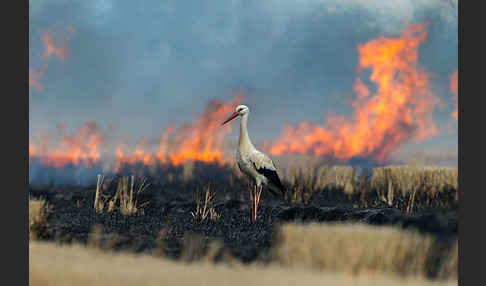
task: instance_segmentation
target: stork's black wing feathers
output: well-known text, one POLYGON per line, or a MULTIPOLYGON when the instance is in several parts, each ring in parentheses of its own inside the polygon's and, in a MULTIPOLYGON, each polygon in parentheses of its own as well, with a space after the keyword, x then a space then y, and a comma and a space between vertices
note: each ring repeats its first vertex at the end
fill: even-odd
MULTIPOLYGON (((275 187, 281 191, 282 195, 286 194, 285 193, 285 188, 281 182, 277 173, 275 170, 271 170, 263 167, 257 168, 257 167, 253 161, 252 163, 254 167, 257 171, 259 173, 266 177, 270 183, 274 185, 275 187)), ((273 191, 271 187, 267 188, 270 190, 273 195, 277 196, 277 195, 274 190, 273 191)))

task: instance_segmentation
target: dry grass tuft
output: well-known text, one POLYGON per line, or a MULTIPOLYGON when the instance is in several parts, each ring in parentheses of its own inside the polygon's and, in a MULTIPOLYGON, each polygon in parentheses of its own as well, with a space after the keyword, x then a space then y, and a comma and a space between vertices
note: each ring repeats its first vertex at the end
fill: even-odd
POLYGON ((90 286, 95 285, 114 286, 137 285, 141 286, 156 285, 179 285, 183 286, 198 285, 233 285, 237 286, 250 285, 329 285, 342 286, 346 285, 369 286, 396 286, 457 285, 457 281, 433 282, 422 279, 412 278, 406 280, 388 276, 372 276, 352 277, 339 274, 319 273, 297 269, 291 272, 276 266, 270 266, 216 265, 208 263, 196 263, 190 264, 178 263, 152 256, 110 252, 77 245, 58 245, 34 241, 29 243, 29 285, 34 286, 59 285, 70 286, 90 286))
POLYGON ((294 203, 302 203, 307 204, 312 202, 316 196, 324 195, 325 197, 348 201, 351 200, 362 207, 375 206, 385 204, 391 207, 397 207, 410 213, 418 208, 431 206, 448 207, 458 201, 458 169, 451 167, 431 167, 415 164, 395 166, 378 167, 370 169, 356 168, 349 166, 326 166, 320 159, 309 157, 301 156, 291 159, 289 158, 280 170, 282 177, 289 184, 292 191, 290 200, 294 203))
POLYGON ((210 185, 208 185, 204 194, 204 202, 201 193, 197 192, 196 202, 197 204, 195 212, 191 212, 192 217, 197 221, 201 222, 207 219, 214 221, 218 220, 220 218, 220 214, 217 213, 213 206, 213 201, 215 194, 211 194, 210 185))
MULTIPOLYGON (((406 210, 409 214, 413 210, 416 200, 415 198, 418 191, 430 198, 434 198, 436 194, 446 190, 452 189, 457 190, 458 186, 458 172, 457 168, 437 167, 427 167, 415 165, 408 165, 404 166, 389 166, 378 168, 374 168, 372 172, 371 182, 371 187, 376 190, 381 200, 392 206, 393 202, 394 193, 399 192, 404 197, 408 197, 408 202, 406 210)), ((456 193, 456 201, 457 199, 457 191, 456 193)))
POLYGON ((102 213, 104 208, 105 202, 101 197, 102 195, 102 189, 104 177, 100 174, 98 174, 97 177, 97 185, 95 195, 94 205, 93 206, 97 213, 102 213))
POLYGON ((404 276, 427 277, 431 270, 431 262, 437 253, 435 253, 434 242, 431 237, 390 227, 380 227, 356 224, 287 224, 280 227, 277 233, 277 242, 272 251, 272 258, 281 265, 296 266, 334 272, 339 271, 353 274, 372 273, 384 273, 404 276))
POLYGON ((146 184, 146 179, 144 178, 136 191, 135 190, 135 176, 130 176, 131 181, 129 185, 129 177, 126 176, 119 178, 116 192, 112 198, 103 198, 102 193, 103 177, 102 175, 98 175, 97 189, 96 190, 94 205, 95 212, 101 213, 104 211, 112 212, 117 209, 124 215, 144 215, 143 205, 139 205, 136 196, 143 192, 150 184, 146 184))
POLYGON ((450 167, 429 167, 413 165, 406 165, 404 166, 388 166, 373 169, 372 174, 371 183, 372 187, 386 191, 391 183, 393 190, 401 192, 403 196, 408 193, 414 193, 418 188, 433 195, 442 191, 445 189, 458 189, 458 169, 450 167))
POLYGON ((42 238, 45 234, 48 227, 47 217, 51 209, 51 207, 43 200, 29 198, 29 238, 33 240, 42 238))
POLYGON ((320 166, 313 164, 311 164, 304 166, 296 164, 291 166, 285 170, 285 177, 289 179, 289 182, 293 189, 291 201, 295 203, 309 203, 312 199, 312 197, 317 191, 322 190, 332 191, 341 190, 347 195, 351 195, 355 190, 359 179, 355 169, 350 166, 330 166, 324 165, 320 166))

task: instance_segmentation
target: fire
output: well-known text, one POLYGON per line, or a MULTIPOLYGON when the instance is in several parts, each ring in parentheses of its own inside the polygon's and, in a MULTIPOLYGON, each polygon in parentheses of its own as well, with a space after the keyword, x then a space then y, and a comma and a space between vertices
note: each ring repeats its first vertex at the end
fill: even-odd
MULTIPOLYGON (((178 127, 172 125, 165 129, 161 136, 158 152, 148 152, 145 148, 145 144, 139 144, 132 153, 125 152, 123 143, 119 143, 116 149, 116 162, 113 172, 118 173, 124 165, 142 164, 146 166, 160 164, 168 164, 177 166, 187 161, 196 161, 219 164, 224 164, 225 162, 222 150, 224 135, 231 131, 231 125, 221 127, 221 120, 224 116, 233 111, 234 107, 241 102, 242 97, 238 94, 233 100, 226 103, 218 100, 211 101, 209 105, 202 115, 191 123, 182 125, 178 127)), ((37 159, 45 166, 61 168, 69 164, 91 167, 100 162, 100 150, 103 144, 103 137, 96 123, 88 122, 81 126, 76 134, 72 135, 65 134, 63 126, 58 126, 58 132, 61 136, 59 144, 53 148, 49 144, 49 137, 45 134, 39 135, 38 146, 29 141, 29 159, 37 159)))
POLYGON ((366 43, 358 45, 358 50, 360 57, 358 70, 371 69, 370 81, 376 84, 376 91, 373 95, 367 85, 358 77, 353 87, 357 97, 352 103, 354 112, 351 120, 341 116, 330 116, 325 126, 321 126, 304 122, 296 126, 288 125, 284 127, 279 139, 270 146, 269 151, 275 155, 287 153, 308 153, 331 156, 340 160, 347 160, 356 156, 371 158, 379 162, 384 162, 401 144, 415 138, 420 140, 438 133, 432 118, 432 111, 440 101, 431 91, 428 72, 418 65, 418 48, 426 39, 426 24, 414 24, 405 29, 399 37, 387 37, 381 36, 366 43))
POLYGON ((61 139, 58 145, 54 149, 49 148, 47 137, 41 137, 39 147, 36 147, 31 141, 29 144, 29 154, 30 158, 38 158, 43 165, 58 168, 71 164, 76 165, 82 164, 86 166, 91 166, 99 162, 100 156, 100 149, 103 144, 103 137, 98 127, 95 123, 89 122, 84 124, 83 124, 75 135, 65 134, 61 127, 60 131, 61 139))
MULTIPOLYGON (((70 34, 62 38, 56 37, 52 30, 48 30, 41 33, 41 42, 44 50, 41 57, 43 64, 40 70, 37 70, 29 66, 29 85, 37 89, 37 90, 41 90, 42 88, 41 80, 47 70, 50 59, 54 56, 63 62, 65 61, 69 54, 69 49, 67 43, 71 38, 70 34)), ((74 32, 71 24, 64 29, 70 33, 74 32)))
POLYGON ((142 163, 144 165, 151 165, 156 162, 155 161, 154 156, 144 151, 142 146, 138 146, 135 150, 132 155, 124 155, 122 144, 119 144, 116 151, 116 155, 117 159, 115 169, 115 173, 119 172, 122 166, 125 165, 130 165, 138 163, 142 163))
POLYGON ((156 156, 157 156, 159 162, 162 163, 166 163, 167 161, 168 140, 168 139, 170 135, 174 130, 174 128, 173 126, 169 126, 162 134, 160 143, 159 150, 156 156))
POLYGON ((167 155, 170 162, 174 165, 178 165, 189 160, 200 161, 210 163, 216 163, 223 164, 224 160, 222 152, 222 146, 224 135, 230 132, 231 128, 230 126, 221 127, 221 119, 227 114, 231 112, 240 101, 239 97, 228 103, 223 103, 220 101, 211 101, 208 107, 199 119, 190 124, 181 126, 175 130, 167 155))
POLYGON ((450 92, 454 94, 454 106, 455 106, 454 110, 451 114, 451 116, 457 120, 458 120, 458 70, 456 70, 450 77, 450 92))
POLYGON ((240 103, 242 98, 239 94, 231 101, 225 103, 219 100, 212 100, 201 116, 191 123, 178 126, 169 126, 162 134, 158 152, 155 154, 151 154, 143 150, 142 146, 138 146, 136 150, 130 155, 125 155, 120 145, 117 149, 117 160, 115 172, 118 172, 123 165, 128 164, 143 163, 144 165, 161 164, 169 163, 175 167, 187 161, 197 161, 209 163, 224 164, 225 162, 222 150, 223 136, 231 131, 231 125, 221 127, 221 118, 233 111, 236 105, 240 103))

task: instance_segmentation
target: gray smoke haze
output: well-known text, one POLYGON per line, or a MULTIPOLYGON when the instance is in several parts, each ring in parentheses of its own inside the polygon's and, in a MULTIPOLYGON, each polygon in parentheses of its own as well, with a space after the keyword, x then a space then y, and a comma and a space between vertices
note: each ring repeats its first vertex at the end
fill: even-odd
MULTIPOLYGON (((433 90, 444 102, 443 109, 436 109, 435 119, 440 128, 446 129, 451 120, 450 113, 453 107, 448 78, 457 68, 458 54, 457 1, 296 0, 244 1, 171 1, 46 0, 30 2, 30 66, 39 69, 43 64, 41 56, 43 48, 40 36, 44 30, 62 31, 68 24, 75 28, 68 43, 70 54, 64 62, 54 59, 50 60, 48 69, 41 80, 44 89, 30 88, 29 134, 33 139, 40 130, 55 131, 57 124, 63 124, 67 129, 76 130, 83 122, 92 121, 114 136, 135 144, 142 138, 159 138, 162 131, 171 123, 188 122, 202 113, 210 99, 218 98, 229 100, 239 91, 244 92, 251 110, 250 131, 255 141, 277 139, 284 122, 291 123, 306 121, 323 124, 328 111, 350 115, 351 108, 345 101, 354 97, 353 87, 358 59, 357 45, 368 41, 380 35, 395 36, 410 23, 429 21, 427 41, 420 47, 420 63, 432 73, 433 90)), ((457 132, 444 132, 424 143, 413 142, 403 147, 423 150, 439 147, 452 150, 457 149, 457 132)), ((237 132, 233 132, 230 138, 235 138, 237 132)))

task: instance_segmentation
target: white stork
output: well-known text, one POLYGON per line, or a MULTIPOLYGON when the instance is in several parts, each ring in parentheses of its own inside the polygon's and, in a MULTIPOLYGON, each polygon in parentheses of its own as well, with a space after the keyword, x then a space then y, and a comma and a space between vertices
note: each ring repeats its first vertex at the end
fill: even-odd
POLYGON ((250 212, 252 220, 255 221, 257 216, 257 210, 263 186, 267 186, 269 191, 274 195, 278 194, 275 192, 281 192, 283 196, 285 193, 285 188, 282 184, 276 171, 275 165, 269 157, 255 148, 250 140, 247 129, 247 122, 249 114, 249 108, 244 105, 238 105, 232 115, 222 123, 222 126, 238 116, 241 116, 240 126, 239 143, 236 155, 237 163, 241 172, 245 174, 249 180, 250 204, 250 212))

